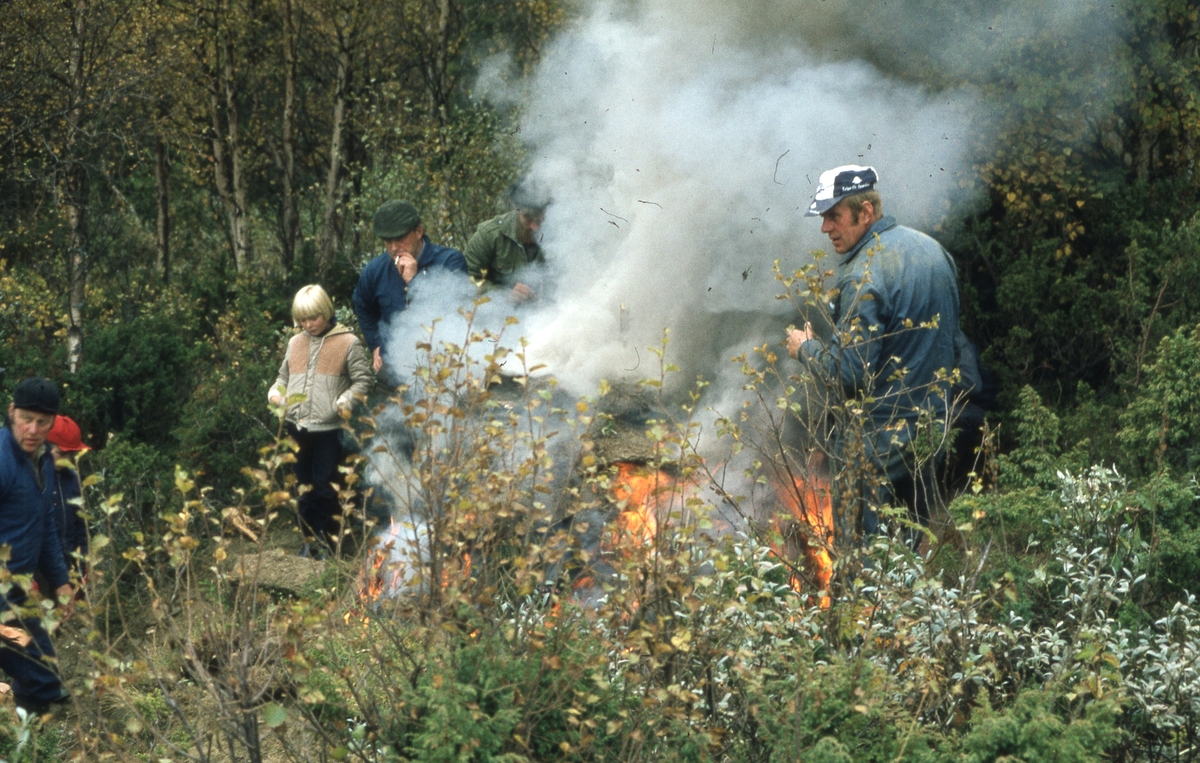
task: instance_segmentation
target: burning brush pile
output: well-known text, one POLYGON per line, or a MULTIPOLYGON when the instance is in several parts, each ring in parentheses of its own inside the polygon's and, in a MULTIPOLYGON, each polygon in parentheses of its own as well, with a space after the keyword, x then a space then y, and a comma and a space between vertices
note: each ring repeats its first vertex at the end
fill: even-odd
MULTIPOLYGON (((296 699, 276 697, 274 738, 294 741, 302 761, 316 738, 364 760, 593 760, 597 761, 958 760, 973 709, 986 701, 1020 709, 1020 682, 1068 669, 1062 691, 1111 686, 1112 664, 1094 659, 1096 642, 1011 618, 995 607, 1004 583, 941 576, 897 539, 880 534, 848 551, 838 544, 837 522, 820 458, 794 457, 820 448, 797 446, 771 461, 763 454, 745 498, 722 488, 723 475, 746 467, 699 456, 694 401, 668 406, 653 385, 615 387, 597 399, 571 399, 549 381, 503 378, 497 369, 521 363, 497 352, 478 360, 459 348, 436 349, 408 394, 374 414, 374 489, 394 503, 395 518, 378 536, 350 612, 342 598, 289 604, 272 624, 285 647, 264 657, 286 662, 296 699), (413 455, 393 451, 393 412, 413 432, 413 455), (1068 667, 1056 660, 1064 644, 1074 656, 1068 667)), ((1061 596, 1090 603, 1087 612, 1111 625, 1109 603, 1133 583, 1106 571, 1111 557, 1092 556, 1101 545, 1092 538, 1063 550, 1071 575, 1096 570, 1062 583, 1061 596)), ((767 418, 763 429, 724 430, 742 442, 788 441, 767 418)), ((1180 615, 1181 634, 1200 620, 1191 608, 1180 615)), ((763 396, 772 412, 786 411, 772 394, 763 396)))
POLYGON ((376 493, 390 503, 392 519, 380 529, 360 581, 361 597, 368 606, 387 600, 418 609, 440 606, 450 591, 470 597, 552 592, 591 607, 620 589, 627 592, 630 618, 651 598, 669 594, 674 574, 693 577, 704 572, 698 547, 715 547, 731 537, 754 535, 766 542, 787 572, 789 585, 825 606, 833 569, 833 528, 828 481, 821 478, 819 460, 769 479, 772 489, 753 508, 723 490, 713 476, 719 467, 705 462, 694 446, 696 423, 672 417, 655 384, 608 384, 598 399, 571 400, 547 377, 501 375, 499 369, 519 361, 500 352, 477 362, 466 349, 430 346, 428 364, 411 390, 374 412, 371 451, 376 493), (415 444, 411 459, 394 449, 396 432, 410 432, 415 444))

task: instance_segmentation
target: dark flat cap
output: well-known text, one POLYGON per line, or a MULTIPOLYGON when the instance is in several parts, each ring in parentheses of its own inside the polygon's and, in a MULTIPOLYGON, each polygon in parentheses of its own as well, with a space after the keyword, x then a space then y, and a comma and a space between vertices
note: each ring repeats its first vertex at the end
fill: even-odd
POLYGON ((46 379, 39 377, 30 377, 19 383, 14 392, 12 403, 14 407, 54 415, 58 413, 60 395, 56 385, 46 379))
POLYGON ((394 239, 403 237, 416 228, 420 223, 419 213, 414 205, 406 201, 396 200, 390 200, 382 205, 375 214, 373 222, 374 233, 377 237, 385 239, 394 239))

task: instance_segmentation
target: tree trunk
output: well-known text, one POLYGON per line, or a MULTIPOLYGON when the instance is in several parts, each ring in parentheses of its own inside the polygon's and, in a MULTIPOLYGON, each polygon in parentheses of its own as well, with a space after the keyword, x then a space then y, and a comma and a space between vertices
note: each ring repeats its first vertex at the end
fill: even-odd
POLYGON ((341 247, 341 219, 338 213, 343 201, 344 172, 345 126, 352 69, 351 49, 353 45, 353 33, 348 25, 337 29, 338 46, 336 84, 330 143, 330 156, 325 189, 325 204, 320 251, 319 275, 323 278, 329 273, 341 247))
POLYGON ((449 52, 449 37, 451 13, 451 0, 438 0, 438 29, 435 47, 435 75, 431 79, 434 84, 433 105, 434 109, 433 118, 440 125, 444 126, 448 116, 447 111, 449 84, 447 80, 447 60, 449 52))
POLYGON ((65 211, 69 230, 68 270, 69 286, 69 322, 67 334, 67 352, 68 368, 71 373, 79 372, 83 359, 83 315, 86 302, 86 289, 88 237, 86 209, 88 193, 86 171, 78 165, 71 169, 66 191, 65 211))
POLYGON ((290 272, 294 263, 298 228, 298 216, 296 196, 295 140, 294 136, 296 107, 297 49, 295 7, 292 0, 283 0, 283 49, 285 68, 285 86, 281 133, 282 146, 276 157, 276 162, 282 177, 282 204, 280 226, 281 260, 284 270, 290 272))
MULTIPOLYGON (((436 86, 434 97, 434 122, 444 129, 448 121, 449 93, 452 86, 448 80, 447 59, 449 52, 449 42, 451 11, 451 0, 439 0, 438 34, 435 48, 436 86)), ((439 140, 442 153, 441 170, 436 214, 439 228, 445 230, 448 226, 450 217, 451 189, 450 179, 452 154, 453 150, 450 139, 439 140)))
POLYGON ((83 317, 86 300, 86 284, 88 244, 87 210, 88 200, 88 183, 86 170, 83 164, 81 138, 87 100, 87 68, 85 60, 85 40, 89 10, 88 0, 77 0, 71 7, 71 41, 68 56, 68 79, 70 91, 67 118, 66 161, 68 167, 62 197, 69 234, 68 257, 68 277, 69 323, 66 337, 68 368, 71 373, 77 373, 83 362, 83 317))
POLYGON ((239 274, 245 271, 250 261, 250 242, 246 219, 246 192, 239 141, 237 97, 233 63, 233 48, 222 2, 213 9, 212 30, 212 62, 205 66, 208 83, 214 181, 226 220, 226 231, 236 270, 239 274))
POLYGON ((155 136, 154 145, 155 175, 156 225, 157 265, 164 284, 169 284, 171 279, 170 237, 171 227, 170 207, 169 162, 166 143, 161 134, 155 136))
POLYGON ((245 272, 251 261, 251 245, 246 215, 248 209, 246 181, 243 168, 242 155, 239 136, 240 132, 237 91, 234 75, 233 58, 233 46, 227 35, 224 42, 222 87, 225 105, 227 125, 227 136, 235 214, 232 227, 235 250, 235 263, 239 274, 245 272))
MULTIPOLYGON (((225 133, 221 123, 220 86, 215 77, 210 81, 209 100, 210 104, 212 160, 215 186, 220 199, 226 222, 225 230, 231 254, 237 264, 237 253, 235 229, 235 222, 237 214, 228 165, 225 133)), ((240 263, 236 269, 240 271, 240 263)))

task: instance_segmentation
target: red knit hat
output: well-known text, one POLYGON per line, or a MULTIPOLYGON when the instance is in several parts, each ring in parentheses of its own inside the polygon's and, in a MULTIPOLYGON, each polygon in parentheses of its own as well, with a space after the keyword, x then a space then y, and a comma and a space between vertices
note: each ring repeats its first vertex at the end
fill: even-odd
POLYGON ((90 450, 87 446, 82 443, 80 428, 72 418, 59 414, 47 435, 47 441, 56 446, 63 452, 67 453, 90 450))

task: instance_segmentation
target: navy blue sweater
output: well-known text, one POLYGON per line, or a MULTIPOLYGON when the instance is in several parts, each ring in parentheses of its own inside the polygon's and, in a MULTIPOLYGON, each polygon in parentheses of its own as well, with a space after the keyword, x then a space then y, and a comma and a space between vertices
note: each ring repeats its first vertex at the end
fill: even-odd
MULTIPOLYGON (((385 252, 371 260, 364 269, 353 295, 353 306, 368 347, 372 351, 383 344, 382 326, 407 308, 407 285, 396 269, 393 258, 385 252)), ((418 259, 418 275, 430 268, 440 267, 450 271, 467 273, 466 259, 459 250, 434 244, 424 237, 423 247, 418 259)))
MULTIPOLYGON (((69 578, 53 507, 53 494, 57 485, 54 462, 46 447, 35 462, 20 447, 9 428, 0 429, 0 545, 8 545, 11 550, 7 567, 13 574, 29 575, 39 570, 55 589, 68 582, 69 578), (39 487, 35 469, 41 470, 43 487, 39 487)), ((0 599, 0 609, 7 603, 0 599)))

